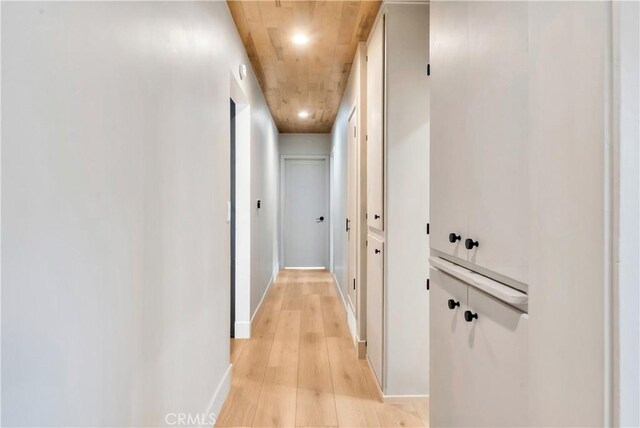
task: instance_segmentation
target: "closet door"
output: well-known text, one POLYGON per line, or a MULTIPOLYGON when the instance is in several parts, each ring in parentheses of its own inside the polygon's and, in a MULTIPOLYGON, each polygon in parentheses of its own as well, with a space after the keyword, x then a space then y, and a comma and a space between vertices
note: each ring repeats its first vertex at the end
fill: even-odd
POLYGON ((473 287, 468 288, 468 310, 478 317, 470 322, 460 320, 469 326, 467 341, 468 365, 465 375, 465 393, 469 398, 465 410, 469 421, 473 421, 473 426, 509 427, 526 426, 528 421, 528 402, 527 387, 528 365, 528 316, 517 310, 479 291, 473 287))
POLYGON ((345 221, 345 230, 347 234, 348 244, 348 299, 354 314, 357 312, 356 287, 358 248, 358 212, 357 208, 358 196, 358 161, 357 157, 358 149, 358 131, 357 127, 358 119, 358 112, 355 108, 348 121, 347 128, 348 136, 347 143, 348 147, 347 166, 348 174, 347 193, 348 197, 347 202, 347 218, 345 221))
POLYGON ((369 226, 382 231, 384 226, 384 117, 385 50, 385 16, 383 15, 375 26, 367 48, 367 190, 367 217, 369 226))
POLYGON ((367 268, 367 356, 379 383, 382 389, 383 383, 383 361, 384 317, 384 245, 382 241, 375 237, 368 235, 367 268))
MULTIPOLYGON (((528 130, 528 4, 524 2, 468 2, 469 51, 467 101, 471 113, 467 117, 470 128, 475 131, 465 137, 471 144, 467 147, 473 159, 472 165, 464 167, 471 175, 467 185, 471 187, 470 194, 464 198, 465 210, 468 214, 469 238, 480 244, 468 252, 469 261, 483 268, 523 283, 528 283, 529 213, 529 194, 527 150, 528 130)), ((438 122, 433 116, 432 125, 438 122)))
POLYGON ((430 296, 430 391, 430 426, 443 427, 472 426, 474 421, 467 419, 465 412, 467 399, 466 391, 467 387, 466 371, 468 352, 466 342, 469 327, 463 318, 463 314, 467 307, 467 285, 443 272, 432 268, 430 274, 432 286, 430 296))
POLYGON ((469 169, 471 152, 470 141, 470 132, 467 125, 468 114, 467 105, 469 101, 468 86, 469 75, 468 64, 468 45, 467 16, 468 2, 433 2, 431 6, 430 61, 431 67, 430 136, 430 193, 431 247, 454 258, 467 259, 467 251, 464 247, 464 241, 467 237, 467 212, 470 208, 468 202, 471 177, 469 169), (450 234, 456 238, 452 244, 449 239, 450 234))

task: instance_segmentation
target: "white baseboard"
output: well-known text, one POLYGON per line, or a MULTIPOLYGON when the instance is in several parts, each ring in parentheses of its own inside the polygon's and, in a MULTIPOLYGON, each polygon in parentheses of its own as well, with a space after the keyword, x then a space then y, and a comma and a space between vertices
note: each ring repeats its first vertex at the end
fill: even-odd
POLYGON ((355 345, 358 341, 357 328, 357 320, 355 315, 352 309, 351 305, 348 305, 346 309, 347 311, 347 317, 348 327, 351 335, 355 345))
POLYGON ((232 371, 232 365, 230 364, 219 383, 209 404, 208 408, 204 414, 206 416, 205 420, 207 423, 201 427, 204 427, 210 428, 208 417, 208 415, 215 415, 216 420, 218 418, 231 387, 232 371))
POLYGON ((279 272, 280 271, 276 271, 272 276, 265 290, 259 303, 251 317, 249 329, 250 329, 256 315, 259 311, 263 303, 265 298, 269 291, 277 276, 279 272))
POLYGON ((403 403, 410 402, 412 403, 418 401, 429 401, 429 395, 387 395, 383 394, 383 401, 386 403, 403 403))
POLYGON ((233 338, 240 339, 249 339, 251 336, 251 321, 245 322, 236 321, 235 323, 234 332, 235 337, 233 338))
POLYGON ((343 309, 345 310, 345 314, 349 312, 347 304, 343 294, 338 280, 334 272, 332 272, 332 274, 334 281, 334 285, 336 288, 341 298, 343 305, 343 309))

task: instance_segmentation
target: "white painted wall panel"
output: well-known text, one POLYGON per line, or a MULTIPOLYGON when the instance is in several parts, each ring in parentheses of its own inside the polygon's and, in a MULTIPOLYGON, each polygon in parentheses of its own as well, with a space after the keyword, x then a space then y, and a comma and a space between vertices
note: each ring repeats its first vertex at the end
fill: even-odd
POLYGON ((387 5, 387 59, 386 165, 385 252, 385 322, 386 326, 385 347, 386 356, 385 395, 426 395, 429 391, 428 367, 429 311, 426 283, 428 276, 429 238, 425 231, 429 217, 429 78, 426 73, 429 44, 429 6, 424 4, 393 5, 387 5))
MULTIPOLYGON (((2 4, 2 424, 9 426, 162 426, 167 412, 205 413, 229 364, 229 226, 226 220, 229 185, 229 79, 247 59, 225 2, 56 3, 21 3, 2 4)), ((269 208, 254 216, 253 266, 264 266, 259 275, 270 278, 276 261, 277 132, 252 72, 241 84, 252 105, 253 192, 268 201, 269 208)), ((256 291, 267 282, 255 277, 256 291)), ((222 389, 216 403, 220 404, 227 390, 222 389)))

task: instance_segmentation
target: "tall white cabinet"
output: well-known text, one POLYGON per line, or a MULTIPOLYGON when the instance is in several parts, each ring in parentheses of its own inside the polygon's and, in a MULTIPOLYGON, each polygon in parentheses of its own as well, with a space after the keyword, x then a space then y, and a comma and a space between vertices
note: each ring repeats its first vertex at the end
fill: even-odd
POLYGON ((428 294, 427 289, 429 245, 426 227, 428 221, 429 91, 429 79, 427 75, 429 24, 429 5, 414 3, 400 4, 386 3, 382 7, 367 44, 367 223, 368 227, 367 288, 367 352, 369 361, 385 395, 428 395, 428 294))
POLYGON ((611 4, 607 2, 457 2, 431 1, 431 212, 431 374, 430 417, 432 426, 608 426, 606 411, 607 309, 608 260, 606 235, 612 226, 607 223, 609 180, 607 173, 611 131, 607 125, 611 83, 607 74, 611 67, 611 4))

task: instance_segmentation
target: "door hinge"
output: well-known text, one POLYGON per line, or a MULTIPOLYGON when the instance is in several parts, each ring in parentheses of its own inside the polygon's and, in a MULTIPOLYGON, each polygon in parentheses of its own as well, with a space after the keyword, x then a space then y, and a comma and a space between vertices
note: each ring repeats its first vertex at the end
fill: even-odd
POLYGON ((427 64, 427 76, 430 76, 430 64, 427 64))
POLYGON ((426 225, 426 234, 429 235, 430 233, 430 225, 428 222, 426 225))
POLYGON ((365 241, 365 246, 368 246, 368 240, 365 241))
POLYGON ((366 134, 365 139, 365 141, 368 141, 368 134, 366 134))
POLYGON ((426 281, 426 290, 429 291, 430 289, 430 281, 428 278, 426 281))
POLYGON ((356 278, 353 278, 353 288, 355 291, 356 287, 356 278))
POLYGON ((349 232, 350 230, 350 221, 347 217, 346 219, 345 226, 346 232, 349 232))
POLYGON ((367 54, 365 58, 366 62, 368 62, 368 56, 367 54))

